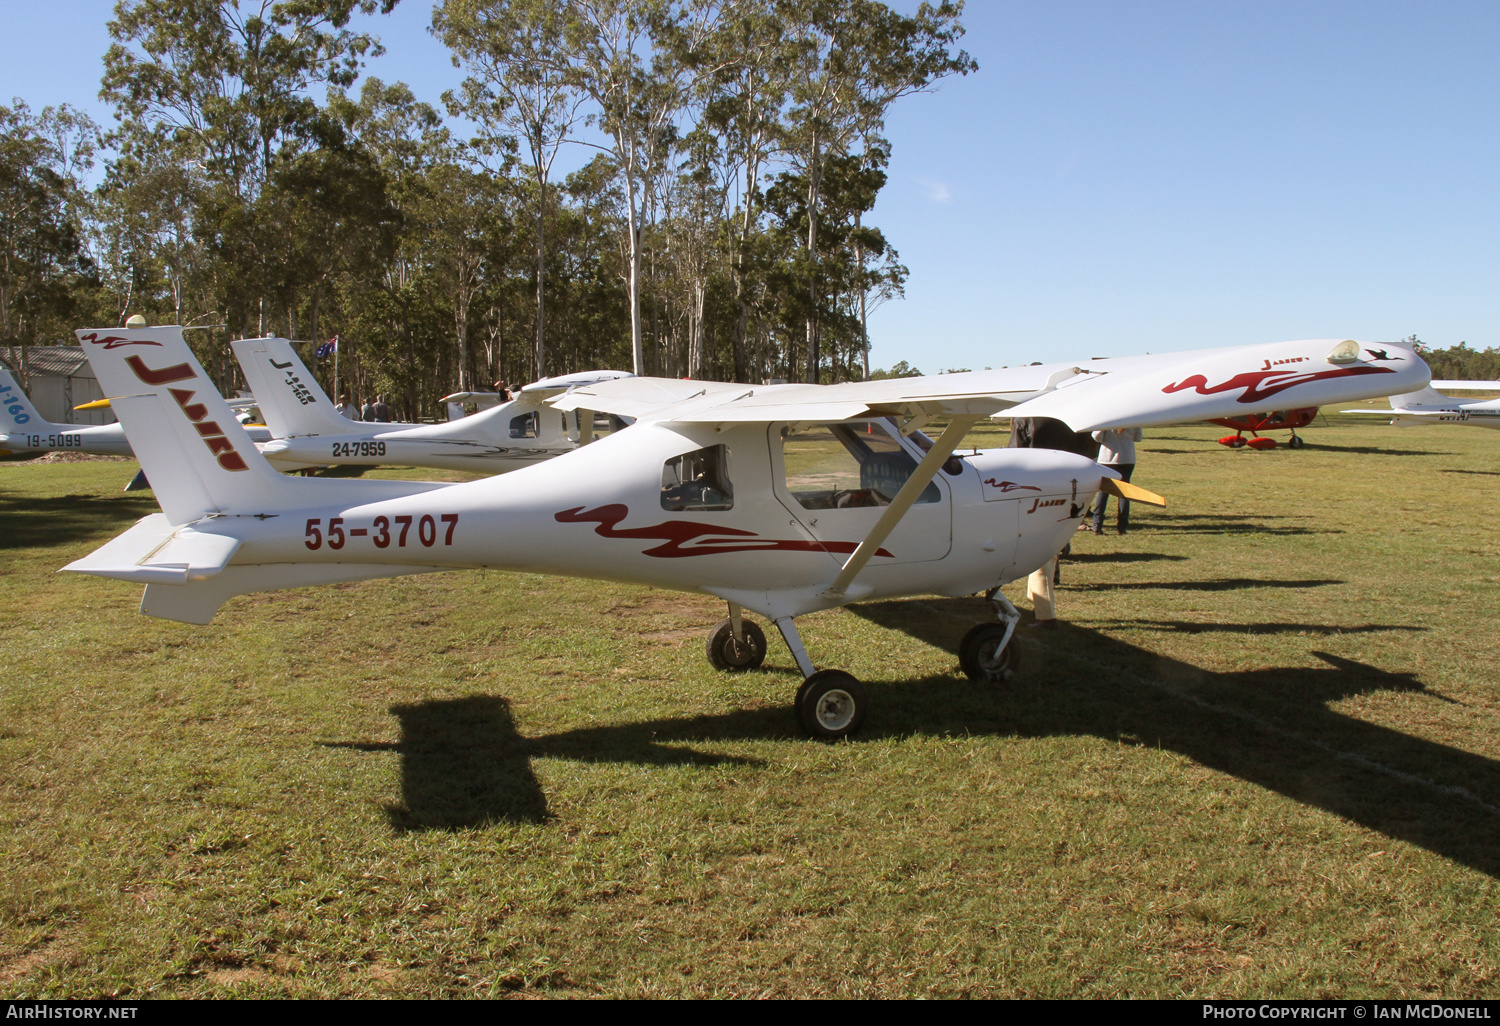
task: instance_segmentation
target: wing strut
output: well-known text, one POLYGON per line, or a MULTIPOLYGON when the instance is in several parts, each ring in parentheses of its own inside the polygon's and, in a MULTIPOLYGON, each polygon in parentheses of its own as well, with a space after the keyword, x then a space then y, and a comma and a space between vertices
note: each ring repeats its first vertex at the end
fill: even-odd
POLYGON ((868 534, 851 555, 828 589, 827 595, 842 596, 854 579, 881 546, 935 476, 938 470, 952 454, 961 440, 975 423, 986 418, 976 415, 964 415, 955 417, 923 458, 868 534))

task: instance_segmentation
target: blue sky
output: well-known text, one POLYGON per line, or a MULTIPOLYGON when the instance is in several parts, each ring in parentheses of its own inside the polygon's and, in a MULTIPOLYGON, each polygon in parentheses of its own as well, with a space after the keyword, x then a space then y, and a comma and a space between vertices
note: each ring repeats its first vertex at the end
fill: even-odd
MULTIPOLYGON (((1500 61, 1500 5, 1492 3, 1065 2, 1006 3, 970 0, 963 45, 980 64, 979 72, 898 103, 887 126, 893 149, 890 180, 873 215, 912 272, 905 300, 887 304, 872 317, 873 363, 882 367, 904 359, 927 371, 1317 337, 1389 340, 1415 333, 1431 345, 1500 346, 1500 61)), ((0 102, 17 95, 34 107, 69 102, 108 119, 96 96, 112 3, 102 0, 6 1, 0 48, 0 102)), ((426 34, 427 0, 404 0, 394 17, 375 21, 390 53, 370 68, 385 80, 403 79, 431 103, 459 80, 443 49, 426 34)))

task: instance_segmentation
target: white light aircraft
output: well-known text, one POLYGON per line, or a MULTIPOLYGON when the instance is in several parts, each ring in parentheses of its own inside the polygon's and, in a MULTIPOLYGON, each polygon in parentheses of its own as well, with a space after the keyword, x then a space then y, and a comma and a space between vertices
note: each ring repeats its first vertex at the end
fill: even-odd
POLYGON ((101 455, 129 456, 133 454, 123 428, 119 424, 95 425, 56 424, 43 419, 9 371, 0 366, 0 455, 28 452, 39 454, 54 451, 74 452, 101 455))
POLYGON ((766 655, 765 633, 743 614, 749 610, 775 623, 805 678, 796 696, 797 719, 812 736, 833 740, 857 731, 866 714, 867 695, 855 677, 835 669, 814 670, 793 619, 858 600, 925 594, 988 594, 997 619, 971 629, 959 648, 962 666, 976 680, 1004 681, 1016 665, 1012 635, 1020 615, 998 589, 1044 565, 1068 542, 1097 491, 1156 498, 1116 480, 1116 472, 1077 455, 1041 449, 1000 449, 953 455, 968 428, 997 412, 1060 418, 1076 429, 1161 425, 1259 409, 1348 401, 1422 387, 1430 372, 1414 352, 1392 347, 1377 361, 1352 341, 1320 340, 841 385, 774 385, 635 378, 576 388, 553 404, 639 418, 633 427, 516 473, 460 484, 289 478, 276 473, 232 426, 225 407, 174 328, 131 332, 132 348, 88 345, 96 374, 133 439, 163 510, 64 569, 145 584, 142 613, 205 624, 229 597, 256 591, 463 568, 501 568, 631 582, 720 597, 730 615, 708 635, 709 660, 723 670, 757 667, 766 655), (935 442, 916 429, 931 417, 949 421, 935 442), (225 447, 205 444, 205 424, 224 429, 225 447))
POLYGON ((1456 380, 1433 380, 1427 387, 1408 393, 1389 396, 1390 411, 1365 408, 1341 410, 1346 413, 1389 415, 1393 426, 1406 427, 1439 423, 1460 423, 1500 430, 1500 398, 1485 399, 1461 398, 1446 395, 1439 389, 1451 389, 1481 391, 1500 391, 1500 381, 1456 380))
POLYGON ((277 469, 290 470, 329 465, 374 465, 389 464, 495 473, 511 471, 568 452, 591 437, 595 426, 592 415, 567 417, 546 407, 545 400, 578 385, 631 376, 621 371, 597 371, 552 377, 525 387, 513 401, 461 419, 435 424, 376 423, 353 421, 338 414, 329 398, 297 355, 290 341, 274 337, 236 340, 231 343, 273 439, 260 447, 262 453, 277 469))

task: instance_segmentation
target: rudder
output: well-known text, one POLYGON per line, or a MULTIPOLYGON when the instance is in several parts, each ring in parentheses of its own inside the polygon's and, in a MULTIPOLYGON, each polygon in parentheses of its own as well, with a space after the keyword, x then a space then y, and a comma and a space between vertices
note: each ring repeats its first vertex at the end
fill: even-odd
POLYGON ((234 340, 231 344, 273 437, 280 438, 311 435, 342 434, 351 430, 349 420, 337 414, 329 398, 287 340, 275 337, 234 340))

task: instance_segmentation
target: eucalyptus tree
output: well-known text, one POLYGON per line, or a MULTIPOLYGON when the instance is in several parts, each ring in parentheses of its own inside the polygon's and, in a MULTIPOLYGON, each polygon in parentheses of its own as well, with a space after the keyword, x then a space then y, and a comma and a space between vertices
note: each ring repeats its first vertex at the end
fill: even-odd
POLYGON ((97 211, 95 244, 105 286, 114 298, 114 322, 121 325, 132 312, 142 312, 152 321, 189 325, 213 319, 217 312, 208 262, 210 256, 195 234, 197 201, 204 184, 195 169, 144 147, 114 159, 96 197, 97 211))
POLYGON ((535 372, 538 378, 547 375, 545 288, 548 188, 554 161, 577 122, 584 97, 556 54, 563 45, 561 11, 549 0, 445 0, 434 10, 433 29, 453 52, 455 61, 469 72, 459 92, 444 94, 452 111, 464 114, 482 127, 478 142, 491 153, 507 146, 512 132, 524 140, 536 189, 537 202, 534 223, 536 281, 535 372))
POLYGON ((978 65, 963 52, 951 48, 964 31, 958 20, 963 8, 962 0, 944 0, 939 4, 922 3, 914 15, 901 15, 877 0, 776 0, 786 36, 796 51, 789 65, 790 102, 784 148, 802 177, 806 191, 805 260, 808 318, 805 328, 805 370, 807 382, 820 380, 818 277, 821 272, 818 238, 822 225, 822 181, 827 162, 844 154, 860 139, 879 135, 888 108, 899 98, 929 88, 939 77, 976 71, 978 65))
POLYGON ((336 127, 310 93, 317 84, 346 87, 355 80, 364 57, 381 52, 374 36, 347 28, 353 13, 389 12, 398 0, 120 0, 108 29, 113 42, 106 54, 102 96, 115 106, 120 125, 115 138, 125 154, 170 148, 164 156, 195 168, 201 175, 198 232, 209 237, 221 264, 216 278, 237 304, 241 321, 259 306, 263 330, 265 292, 273 248, 266 221, 250 209, 259 200, 276 164, 336 139, 336 127), (261 267, 246 266, 250 259, 259 259, 261 267))
POLYGON ((654 180, 667 166, 665 149, 677 134, 676 123, 685 106, 721 10, 730 0, 559 0, 555 5, 562 28, 560 45, 546 52, 550 66, 592 101, 588 121, 609 139, 608 150, 624 183, 633 365, 637 373, 645 373, 646 363, 641 321, 642 202, 654 180))
POLYGON ((731 277, 735 317, 731 329, 731 360, 734 380, 750 381, 761 361, 752 357, 749 346, 752 315, 764 290, 751 274, 752 235, 757 231, 763 211, 762 171, 777 153, 783 133, 782 114, 788 98, 790 60, 793 55, 778 6, 774 2, 738 3, 725 11, 709 43, 717 52, 713 74, 701 76, 698 85, 703 111, 697 131, 711 133, 719 143, 715 156, 723 169, 739 177, 733 189, 735 213, 725 221, 728 266, 731 277))
POLYGON ((67 334, 66 317, 78 299, 84 279, 92 276, 93 266, 85 250, 82 219, 87 201, 78 176, 87 168, 91 155, 86 136, 80 146, 78 129, 93 124, 69 108, 45 108, 38 114, 18 99, 9 106, 0 105, 0 342, 21 347, 20 374, 24 387, 28 371, 25 347, 52 332, 67 334))

